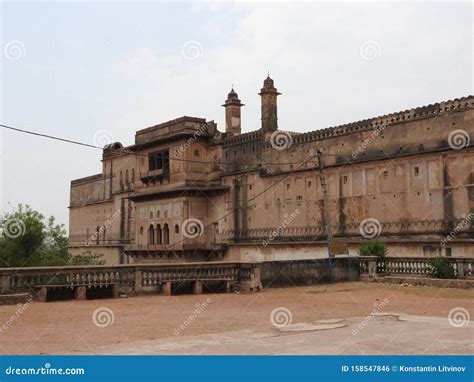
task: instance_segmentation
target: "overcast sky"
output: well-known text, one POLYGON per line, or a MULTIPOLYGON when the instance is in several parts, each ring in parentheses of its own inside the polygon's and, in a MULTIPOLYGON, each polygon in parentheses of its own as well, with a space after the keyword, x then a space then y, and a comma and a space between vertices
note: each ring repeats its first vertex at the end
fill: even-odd
MULTIPOLYGON (((200 3, 128 2, 38 3, 3 3, 1 13, 1 123, 84 142, 100 144, 110 140, 132 145, 135 131, 183 115, 197 116, 216 121, 220 130, 224 130, 224 111, 221 105, 233 84, 245 106, 242 111, 243 132, 259 129, 259 91, 268 69, 279 91, 279 125, 282 130, 310 131, 472 94, 473 11, 471 3, 298 3, 200 3)), ((25 203, 67 225, 70 180, 101 172, 101 151, 1 130, 1 213, 9 212, 19 203, 25 203)))

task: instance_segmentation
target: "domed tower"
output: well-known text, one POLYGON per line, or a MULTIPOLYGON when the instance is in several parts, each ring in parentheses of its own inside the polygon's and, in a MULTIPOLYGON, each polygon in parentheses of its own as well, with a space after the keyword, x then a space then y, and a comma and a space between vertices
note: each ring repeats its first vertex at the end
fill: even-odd
POLYGON ((232 87, 225 102, 222 106, 225 107, 226 131, 226 133, 230 133, 233 135, 241 135, 241 107, 244 106, 239 99, 237 94, 232 87))
POLYGON ((268 75, 264 82, 263 87, 259 94, 261 97, 261 127, 264 132, 272 132, 278 129, 277 106, 277 98, 280 94, 274 86, 274 81, 268 75))

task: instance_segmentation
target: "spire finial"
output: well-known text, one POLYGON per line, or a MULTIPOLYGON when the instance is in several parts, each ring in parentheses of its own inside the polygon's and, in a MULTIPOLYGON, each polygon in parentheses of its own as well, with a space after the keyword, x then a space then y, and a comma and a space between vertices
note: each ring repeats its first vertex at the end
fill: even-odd
POLYGON ((267 78, 270 78, 269 74, 269 70, 268 68, 267 78))

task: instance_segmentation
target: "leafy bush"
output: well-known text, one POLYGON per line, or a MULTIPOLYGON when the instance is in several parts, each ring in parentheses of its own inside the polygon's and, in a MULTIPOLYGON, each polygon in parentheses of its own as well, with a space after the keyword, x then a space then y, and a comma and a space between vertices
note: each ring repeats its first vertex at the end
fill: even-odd
POLYGON ((452 265, 447 258, 441 256, 431 259, 427 269, 429 274, 432 278, 447 279, 452 279, 456 278, 455 275, 454 269, 452 265))
POLYGON ((376 256, 381 258, 385 258, 385 257, 388 253, 388 251, 386 243, 378 240, 371 240, 362 244, 359 250, 359 255, 362 256, 376 256))

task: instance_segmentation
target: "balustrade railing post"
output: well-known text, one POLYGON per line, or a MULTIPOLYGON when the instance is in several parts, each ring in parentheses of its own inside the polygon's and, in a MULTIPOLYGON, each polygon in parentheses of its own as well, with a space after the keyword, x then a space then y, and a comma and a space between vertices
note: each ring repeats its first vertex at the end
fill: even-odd
POLYGON ((1 275, 0 276, 0 294, 6 294, 10 292, 11 282, 11 274, 3 274, 1 275))
POLYGON ((457 273, 457 277, 458 279, 462 279, 466 278, 466 274, 468 273, 467 264, 468 263, 464 260, 466 259, 457 259, 456 262, 457 273))
POLYGON ((134 292, 136 293, 140 293, 142 290, 142 269, 140 268, 136 268, 134 272, 134 292))
POLYGON ((373 278, 377 276, 377 258, 372 259, 368 260, 368 270, 369 278, 373 278))

